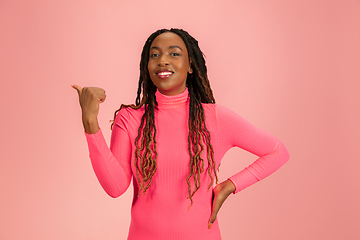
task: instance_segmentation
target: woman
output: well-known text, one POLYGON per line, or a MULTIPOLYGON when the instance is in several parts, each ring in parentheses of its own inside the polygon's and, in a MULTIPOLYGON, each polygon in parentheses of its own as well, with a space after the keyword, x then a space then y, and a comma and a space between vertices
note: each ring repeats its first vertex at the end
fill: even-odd
POLYGON ((210 87, 204 58, 197 41, 182 29, 161 29, 152 34, 145 43, 141 58, 139 83, 135 105, 123 105, 115 112, 112 127, 111 143, 109 150, 97 121, 99 106, 105 99, 105 90, 94 87, 81 88, 77 85, 72 86, 78 91, 84 127, 92 164, 97 177, 104 190, 113 198, 124 194, 133 178, 134 195, 131 213, 131 222, 128 239, 132 240, 191 239, 221 240, 219 226, 216 216, 221 206, 230 194, 238 192, 271 174, 283 165, 290 158, 287 150, 277 138, 251 124, 230 109, 216 104, 210 87), (260 157, 248 167, 218 185, 217 171, 224 154, 235 145, 260 157))

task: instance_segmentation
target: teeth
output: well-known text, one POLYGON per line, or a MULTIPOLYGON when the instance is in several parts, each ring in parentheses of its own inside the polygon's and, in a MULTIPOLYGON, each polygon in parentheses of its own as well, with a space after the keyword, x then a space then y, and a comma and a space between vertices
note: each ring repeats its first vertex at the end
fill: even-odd
POLYGON ((173 73, 171 72, 162 72, 158 73, 158 75, 169 75, 173 73))

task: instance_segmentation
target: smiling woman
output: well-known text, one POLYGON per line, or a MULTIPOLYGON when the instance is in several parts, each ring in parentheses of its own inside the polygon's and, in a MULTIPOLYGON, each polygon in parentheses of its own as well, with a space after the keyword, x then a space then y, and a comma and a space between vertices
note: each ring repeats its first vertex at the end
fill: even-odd
POLYGON ((84 88, 74 85, 78 92, 83 115, 83 122, 93 168, 102 187, 112 197, 118 197, 126 191, 133 179, 134 194, 128 240, 163 240, 176 239, 197 240, 201 239, 214 240, 221 240, 217 214, 227 197, 238 192, 270 175, 288 161, 289 155, 282 143, 274 136, 256 127, 231 110, 215 103, 208 76, 204 58, 197 41, 182 29, 161 29, 152 34, 147 40, 143 48, 140 65, 140 76, 135 104, 123 105, 115 112, 109 149, 97 121, 99 104, 105 100, 105 90, 98 88, 84 88), (235 145, 258 156, 257 160, 225 181, 218 184, 217 172, 224 154, 235 145))

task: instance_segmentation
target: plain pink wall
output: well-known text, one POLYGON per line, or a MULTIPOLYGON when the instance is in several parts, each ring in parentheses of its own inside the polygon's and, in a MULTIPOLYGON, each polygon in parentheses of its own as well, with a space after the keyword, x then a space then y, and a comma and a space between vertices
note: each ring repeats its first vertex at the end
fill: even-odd
MULTIPOLYGON (((126 239, 130 218, 132 187, 121 197, 113 199, 103 191, 92 169, 82 125, 77 93, 70 85, 97 86, 106 89, 107 98, 100 108, 99 122, 109 144, 111 134, 109 121, 121 103, 131 103, 135 101, 139 69, 140 54, 146 38, 158 28, 182 27, 196 38, 206 56, 209 75, 216 101, 232 109, 251 122, 278 137, 290 151, 290 161, 274 174, 226 200, 218 215, 223 240, 248 240, 359 239, 360 191, 359 157, 360 153, 360 71, 360 1, 279 1, 153 1, 90 0, 84 1, 19 1, 1 0, 0 5, 0 41, 1 117, 0 132, 1 172, 0 239, 72 239, 77 240, 126 239)), ((220 173, 220 181, 241 170, 257 157, 240 149, 232 149, 224 157, 220 173)))

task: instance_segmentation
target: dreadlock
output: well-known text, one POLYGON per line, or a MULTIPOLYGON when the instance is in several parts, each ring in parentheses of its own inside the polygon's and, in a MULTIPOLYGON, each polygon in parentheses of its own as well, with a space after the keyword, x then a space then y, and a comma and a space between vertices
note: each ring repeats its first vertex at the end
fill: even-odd
MULTIPOLYGON (((139 188, 138 197, 143 189, 143 195, 149 187, 152 181, 152 177, 155 173, 157 168, 156 160, 157 160, 156 142, 155 138, 156 134, 156 130, 154 118, 154 110, 157 105, 155 95, 157 87, 152 82, 147 68, 149 59, 150 47, 156 37, 165 32, 172 32, 181 37, 185 44, 188 51, 189 58, 193 73, 188 75, 186 81, 186 85, 189 91, 190 98, 189 109, 189 117, 188 124, 189 128, 188 141, 188 147, 190 158, 190 172, 187 179, 189 197, 191 203, 188 209, 189 210, 193 203, 192 197, 201 186, 200 179, 200 175, 204 170, 204 160, 200 157, 204 150, 202 140, 206 143, 208 166, 207 171, 211 179, 208 189, 208 191, 214 182, 214 178, 210 172, 213 171, 217 184, 218 180, 214 158, 214 151, 211 143, 210 133, 206 127, 205 122, 205 115, 202 103, 209 103, 214 104, 215 102, 207 75, 207 69, 205 62, 204 55, 198 45, 198 41, 191 36, 185 31, 181 29, 171 28, 170 30, 166 29, 161 29, 151 34, 145 43, 142 51, 140 65, 140 74, 136 99, 135 104, 126 105, 122 104, 119 109, 115 111, 111 131, 117 114, 123 107, 130 107, 137 110, 143 106, 145 111, 142 117, 135 143, 136 148, 135 153, 135 164, 137 171, 136 176, 139 183, 139 188), (195 185, 193 191, 190 185, 190 178, 193 178, 195 185), (142 134, 142 137, 139 144, 139 140, 142 134), (142 92, 142 98, 139 97, 142 92)), ((217 169, 219 171, 219 165, 217 169)))

